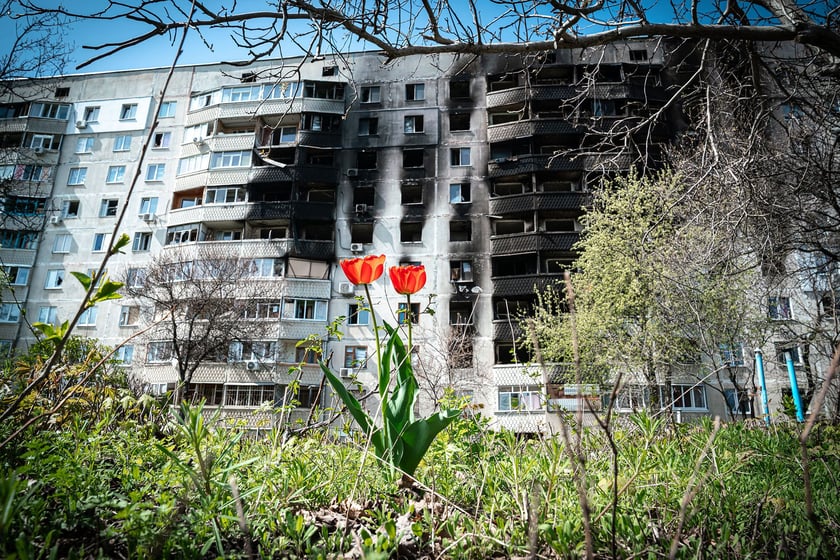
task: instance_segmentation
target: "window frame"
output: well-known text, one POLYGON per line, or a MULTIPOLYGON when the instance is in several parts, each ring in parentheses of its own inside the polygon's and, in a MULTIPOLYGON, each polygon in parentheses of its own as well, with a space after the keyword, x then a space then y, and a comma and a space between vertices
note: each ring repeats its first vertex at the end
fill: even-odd
POLYGON ((119 115, 119 120, 122 121, 136 120, 137 116, 138 104, 136 103, 126 103, 122 104, 119 115))
POLYGON ((166 167, 166 163, 154 163, 148 165, 145 177, 145 182, 162 182, 164 179, 166 167))
POLYGON ((107 171, 106 178, 106 184, 119 184, 124 183, 125 179, 126 165, 115 165, 113 166, 109 166, 107 171))
POLYGON ((69 169, 67 182, 67 186, 84 186, 88 169, 87 167, 73 167, 69 169))

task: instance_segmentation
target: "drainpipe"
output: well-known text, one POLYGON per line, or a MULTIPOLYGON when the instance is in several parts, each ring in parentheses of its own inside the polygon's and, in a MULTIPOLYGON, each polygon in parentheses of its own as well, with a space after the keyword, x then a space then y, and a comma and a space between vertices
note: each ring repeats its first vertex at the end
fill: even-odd
POLYGON ((789 375, 793 398, 796 410, 796 417, 798 422, 804 422, 803 408, 797 382, 791 351, 787 351, 784 353, 789 375))
POLYGON ((758 374, 761 393, 761 400, 762 412, 766 426, 769 427, 771 422, 770 417, 768 397, 762 351, 758 347, 755 351, 755 363, 758 374))

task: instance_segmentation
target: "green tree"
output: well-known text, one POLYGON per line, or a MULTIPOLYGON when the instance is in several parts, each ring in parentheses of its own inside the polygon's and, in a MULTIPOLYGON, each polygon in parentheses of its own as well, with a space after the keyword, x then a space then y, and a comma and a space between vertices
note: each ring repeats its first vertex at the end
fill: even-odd
POLYGON ((586 232, 576 248, 581 252, 571 279, 575 295, 574 333, 570 316, 564 312, 565 300, 556 294, 544 295, 531 324, 545 360, 573 361, 573 334, 578 346, 582 380, 598 381, 596 372, 610 371, 626 378, 634 374, 648 386, 653 404, 658 404, 659 385, 665 385, 664 395, 670 394, 670 381, 676 373, 696 375, 697 381, 718 382, 724 374, 738 387, 744 385, 743 370, 721 362, 720 346, 761 339, 766 323, 755 304, 756 267, 748 247, 724 248, 711 222, 715 213, 694 215, 694 203, 686 203, 691 186, 680 176, 669 171, 643 177, 633 173, 604 184, 595 197, 593 208, 582 219, 586 232), (701 353, 704 366, 693 364, 701 353))

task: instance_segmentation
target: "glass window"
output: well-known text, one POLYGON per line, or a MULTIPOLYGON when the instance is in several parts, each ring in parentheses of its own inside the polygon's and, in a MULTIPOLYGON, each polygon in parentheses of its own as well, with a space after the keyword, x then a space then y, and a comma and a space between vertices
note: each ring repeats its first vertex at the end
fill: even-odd
POLYGON ((62 217, 66 219, 78 218, 80 211, 80 201, 76 200, 65 200, 62 205, 62 217))
POLYGON ((213 168, 240 167, 248 167, 251 163, 251 150, 244 150, 242 151, 218 152, 213 154, 211 160, 210 167, 213 168))
POLYGON ((162 181, 164 177, 165 169, 165 164, 159 163, 161 164, 150 164, 147 169, 146 177, 145 181, 162 181))
POLYGON ((96 305, 85 310, 80 316, 77 325, 81 327, 88 326, 95 326, 98 310, 96 305))
POLYGON ((114 139, 114 152, 126 152, 131 149, 131 136, 127 134, 122 134, 114 139))
POLYGON ((165 101, 161 103, 158 115, 159 118, 165 118, 174 117, 176 111, 177 105, 177 101, 165 101))
POLYGON ((9 323, 17 323, 20 318, 20 310, 17 304, 11 303, 2 303, 0 306, 0 322, 9 323))
POLYGON ((367 347, 363 346, 345 346, 344 365, 345 368, 362 368, 366 367, 367 359, 367 347))
POLYGON ((370 316, 369 311, 365 306, 357 304, 350 304, 348 310, 348 317, 347 321, 348 325, 368 325, 370 316))
POLYGON ((378 118, 372 117, 364 117, 359 119, 358 135, 363 136, 376 135, 378 130, 378 118))
POLYGON ((69 253, 72 247, 72 234, 58 234, 55 238, 52 251, 54 253, 69 253))
POLYGON ((317 320, 322 321, 326 320, 327 310, 327 302, 322 300, 294 299, 296 300, 287 300, 286 305, 291 308, 292 314, 291 318, 299 320, 317 320))
POLYGON ((539 411, 543 410, 543 401, 542 394, 538 387, 524 387, 520 388, 508 387, 500 387, 498 394, 498 410, 503 412, 516 411, 539 411))
POLYGON ((720 344, 719 346, 720 356, 723 363, 731 367, 741 367, 745 364, 744 360, 743 345, 740 341, 732 344, 720 344))
POLYGON ((404 117, 404 132, 407 134, 421 133, 424 132, 424 123, 422 115, 410 115, 404 117))
POLYGON ((100 206, 100 210, 99 217, 115 217, 117 214, 119 202, 117 199, 102 199, 100 206))
POLYGON ((58 310, 56 306, 43 306, 45 307, 40 307, 38 317, 38 322, 47 324, 58 325, 58 317, 57 312, 58 310))
POLYGON ((380 103, 380 86, 363 86, 360 90, 360 103, 380 103))
POLYGON ((792 319, 790 297, 778 296, 777 297, 768 297, 768 318, 776 320, 788 320, 792 319))
POLYGON ((132 246, 132 251, 139 252, 145 251, 149 251, 151 243, 152 236, 151 232, 137 232, 134 236, 132 246))
POLYGON ((96 106, 89 106, 85 108, 83 114, 83 120, 89 123, 93 122, 97 122, 99 117, 100 107, 96 106))
POLYGON ((171 132, 158 132, 154 134, 152 142, 152 148, 160 149, 169 147, 171 138, 171 132))
POLYGON ((67 184, 72 186, 83 185, 86 179, 87 168, 81 167, 71 168, 69 171, 68 180, 67 184))
POLYGON ((417 84, 406 84, 406 101, 417 101, 424 100, 425 96, 424 88, 424 84, 421 83, 417 84))
POLYGON ((123 104, 120 113, 120 120, 132 120, 136 118, 137 110, 137 104, 123 104))
POLYGON ((208 187, 205 192, 205 197, 204 202, 207 204, 222 204, 240 202, 244 202, 246 198, 246 191, 244 188, 236 187, 228 187, 214 188, 208 187))
POLYGON ((27 286, 30 271, 30 267, 18 266, 5 266, 4 270, 8 284, 12 286, 27 286))
POLYGON ((128 326, 135 325, 139 322, 140 310, 139 306, 121 306, 119 321, 119 326, 128 326))
POLYGON ((45 283, 45 289, 56 289, 61 288, 65 277, 65 271, 62 269, 53 269, 47 271, 45 283))
POLYGON ((470 183, 452 183, 450 186, 450 203, 456 204, 457 203, 461 203, 470 202, 470 183))
POLYGON ((741 415, 752 416, 752 399, 748 392, 744 390, 736 391, 738 390, 734 389, 725 389, 724 394, 729 410, 735 415, 741 415))
POLYGON ((407 324, 408 318, 410 317, 412 324, 419 324, 420 308, 420 303, 411 303, 410 313, 407 304, 403 302, 404 303, 399 303, 398 310, 398 323, 402 325, 407 324))
POLYGON ((75 153, 89 153, 93 151, 94 141, 94 137, 81 137, 77 139, 76 144, 75 153))
POLYGON ((109 166, 106 179, 106 183, 121 183, 124 181, 125 173, 125 166, 109 166))
POLYGON ((470 166, 470 148, 454 148, 450 150, 451 156, 451 166, 470 166))
POLYGON ((673 384, 672 389, 671 401, 673 409, 699 409, 703 410, 707 409, 706 401, 705 388, 703 385, 695 385, 673 384))
POLYGON ((95 233, 94 236, 92 246, 92 252, 101 252, 105 250, 108 244, 108 238, 109 234, 103 233, 95 233))
POLYGON ((118 348, 117 348, 114 355, 114 359, 123 363, 124 364, 131 364, 133 359, 134 345, 124 345, 118 348))
POLYGON ((141 202, 139 210, 139 215, 149 214, 153 214, 157 212, 158 202, 158 197, 145 197, 141 198, 141 202))

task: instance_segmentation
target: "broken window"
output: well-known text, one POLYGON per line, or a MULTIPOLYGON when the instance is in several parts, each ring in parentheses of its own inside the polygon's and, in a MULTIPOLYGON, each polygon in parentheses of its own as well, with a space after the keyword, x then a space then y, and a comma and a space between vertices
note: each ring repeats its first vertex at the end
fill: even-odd
POLYGON ((471 222, 467 221, 450 221, 450 242, 467 241, 471 241, 471 222))
POLYGON ((403 220, 400 225, 400 241, 403 243, 420 243, 422 240, 422 232, 423 222, 407 221, 403 220))
POLYGON ((403 183, 401 186, 401 204, 421 204, 423 201, 422 185, 418 183, 403 183))
POLYGON ((424 149, 405 149, 403 152, 403 167, 408 168, 423 167, 424 163, 424 149))

